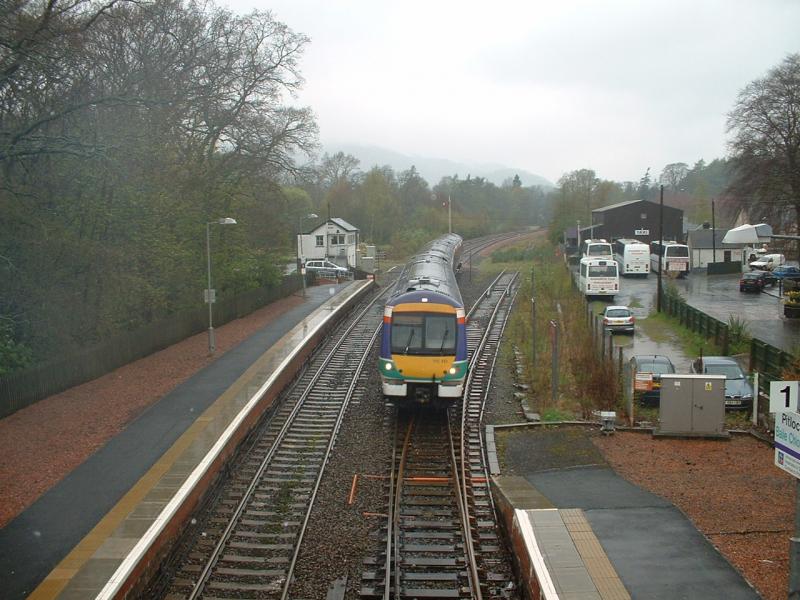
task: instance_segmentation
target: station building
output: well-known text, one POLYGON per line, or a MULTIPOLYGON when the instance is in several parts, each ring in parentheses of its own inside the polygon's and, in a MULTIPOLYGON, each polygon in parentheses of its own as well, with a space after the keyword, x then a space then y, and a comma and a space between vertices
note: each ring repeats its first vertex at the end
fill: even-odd
MULTIPOLYGON (((592 210, 592 222, 590 226, 581 228, 581 239, 592 238, 603 238, 609 241, 622 238, 633 238, 649 244, 652 240, 659 240, 660 204, 647 200, 632 200, 611 205, 592 210)), ((663 205, 663 240, 684 242, 683 221, 683 210, 665 205, 663 205)))

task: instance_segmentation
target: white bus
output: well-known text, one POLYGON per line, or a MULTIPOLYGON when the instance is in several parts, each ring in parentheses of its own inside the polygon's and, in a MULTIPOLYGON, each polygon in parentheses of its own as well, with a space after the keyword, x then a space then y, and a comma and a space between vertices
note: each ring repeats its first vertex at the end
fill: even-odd
POLYGON ((650 243, 650 250, 651 270, 658 273, 659 263, 659 257, 661 257, 661 267, 664 273, 668 275, 673 275, 683 279, 689 273, 689 251, 687 245, 678 243, 673 241, 664 241, 663 244, 657 240, 650 243))
POLYGON ((612 245, 604 239, 587 239, 582 242, 582 258, 606 258, 613 259, 613 254, 612 245))
POLYGON ((618 265, 613 259, 603 258, 587 258, 581 259, 579 267, 579 288, 582 293, 587 296, 613 296, 617 294, 619 290, 618 265))
POLYGON ((613 245, 615 258, 618 263, 620 275, 643 275, 646 277, 650 271, 650 248, 647 244, 635 239, 626 239, 622 238, 615 241, 613 245))

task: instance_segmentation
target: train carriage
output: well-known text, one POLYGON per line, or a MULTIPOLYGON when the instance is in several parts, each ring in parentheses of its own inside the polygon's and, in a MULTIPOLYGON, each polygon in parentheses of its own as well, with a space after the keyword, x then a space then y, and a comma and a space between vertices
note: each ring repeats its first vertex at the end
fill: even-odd
POLYGON ((408 402, 451 402, 462 396, 468 367, 465 320, 465 311, 455 274, 462 238, 455 234, 447 234, 430 243, 409 261, 397 282, 384 309, 383 325, 380 358, 380 371, 384 396, 408 402))

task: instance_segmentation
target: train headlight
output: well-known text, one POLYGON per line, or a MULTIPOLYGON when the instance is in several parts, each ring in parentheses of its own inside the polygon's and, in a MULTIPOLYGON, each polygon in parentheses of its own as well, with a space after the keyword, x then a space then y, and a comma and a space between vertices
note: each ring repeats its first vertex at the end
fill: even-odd
POLYGON ((388 371, 392 369, 393 367, 392 363, 390 362, 386 362, 384 368, 388 371))
POLYGON ((450 367, 449 372, 451 375, 455 375, 457 372, 457 370, 455 366, 451 366, 453 367, 450 367))

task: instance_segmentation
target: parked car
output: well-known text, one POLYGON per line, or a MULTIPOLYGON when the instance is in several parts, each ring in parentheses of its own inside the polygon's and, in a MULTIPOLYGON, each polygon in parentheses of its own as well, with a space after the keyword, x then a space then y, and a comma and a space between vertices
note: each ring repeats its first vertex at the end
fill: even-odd
POLYGON ((321 259, 306 260, 305 267, 307 271, 315 272, 318 276, 325 277, 339 277, 346 276, 350 271, 346 268, 340 266, 330 261, 321 259))
POLYGON ((693 373, 702 374, 722 375, 726 376, 725 389, 725 410, 751 409, 753 404, 753 389, 741 368, 734 358, 723 356, 704 356, 692 361, 691 369, 693 373))
POLYGON ((785 256, 781 254, 765 254, 756 260, 749 263, 749 268, 756 270, 771 270, 786 263, 785 256))
POLYGON ((604 329, 612 333, 621 332, 634 333, 635 319, 630 309, 627 306, 617 305, 606 307, 602 313, 604 329))
POLYGON ((774 286, 777 280, 770 272, 758 270, 743 273, 739 281, 739 288, 740 292, 749 291, 754 291, 759 292, 768 285, 774 286))
POLYGON ((771 271, 772 275, 777 279, 800 279, 800 267, 795 266, 791 265, 782 265, 775 268, 771 271))
POLYGON ((634 401, 644 406, 658 406, 660 401, 661 375, 675 372, 675 368, 668 356, 658 355, 636 355, 629 360, 629 371, 632 383, 634 401))

